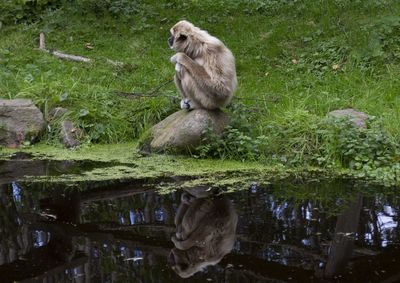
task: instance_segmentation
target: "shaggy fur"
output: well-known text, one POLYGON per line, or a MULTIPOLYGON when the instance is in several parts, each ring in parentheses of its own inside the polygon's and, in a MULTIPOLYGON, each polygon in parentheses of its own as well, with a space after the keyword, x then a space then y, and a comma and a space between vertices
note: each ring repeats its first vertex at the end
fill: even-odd
POLYGON ((172 262, 172 268, 180 277, 187 278, 201 270, 207 266, 216 264, 227 254, 232 250, 234 244, 238 217, 230 200, 225 195, 212 198, 198 197, 188 193, 184 193, 175 218, 176 232, 172 238, 175 248, 171 250, 170 258, 172 262))
POLYGON ((171 35, 168 42, 171 48, 178 53, 171 57, 171 62, 175 64, 176 73, 175 76, 175 83, 183 98, 181 105, 182 108, 191 109, 201 108, 213 110, 226 106, 231 100, 237 85, 235 62, 233 54, 220 40, 195 26, 187 21, 180 21, 170 29, 171 35))

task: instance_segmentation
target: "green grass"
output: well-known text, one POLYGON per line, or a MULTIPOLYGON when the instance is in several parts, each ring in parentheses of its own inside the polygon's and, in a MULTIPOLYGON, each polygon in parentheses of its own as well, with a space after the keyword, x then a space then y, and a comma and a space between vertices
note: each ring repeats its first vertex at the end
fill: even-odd
MULTIPOLYGON (((186 19, 223 40, 236 57, 239 86, 235 96, 246 105, 241 110, 253 128, 253 137, 269 133, 269 125, 284 125, 287 117, 298 117, 298 112, 310 116, 299 122, 301 128, 307 128, 310 120, 321 120, 330 110, 352 107, 377 117, 389 139, 398 143, 400 136, 400 108, 400 2, 395 0, 367 0, 363 1, 343 0, 255 0, 155 1, 147 0, 131 2, 131 8, 119 10, 114 7, 111 12, 93 0, 78 0, 64 4, 58 9, 44 13, 41 20, 32 24, 4 25, 0 32, 0 97, 9 98, 31 97, 45 113, 55 106, 68 107, 72 112, 70 117, 86 130, 88 143, 112 143, 133 141, 147 128, 178 109, 177 92, 173 84, 163 87, 158 98, 127 99, 113 94, 116 90, 128 92, 148 92, 173 77, 174 69, 168 60, 172 54, 166 43, 170 27, 180 19, 186 19), (38 35, 42 30, 47 34, 47 47, 92 58, 94 62, 90 64, 63 61, 34 49, 38 44, 38 35), (106 58, 124 62, 124 67, 116 67, 106 63, 106 58), (84 47, 89 42, 95 47, 92 51, 84 47)), ((284 149, 292 150, 291 144, 303 136, 300 130, 298 136, 289 136, 284 149)), ((49 134, 48 143, 57 141, 49 134)), ((126 3, 130 1, 115 0, 114 3, 126 3)))

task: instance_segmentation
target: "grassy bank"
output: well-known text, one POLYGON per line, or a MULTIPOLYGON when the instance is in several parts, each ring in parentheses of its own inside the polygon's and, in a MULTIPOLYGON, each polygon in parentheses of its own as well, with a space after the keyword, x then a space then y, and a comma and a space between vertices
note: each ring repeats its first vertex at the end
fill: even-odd
MULTIPOLYGON (((159 96, 133 99, 116 95, 115 91, 146 93, 172 78, 174 70, 168 59, 172 54, 166 43, 169 28, 180 19, 187 19, 223 40, 236 56, 239 86, 233 106, 230 110, 235 118, 223 141, 201 148, 199 155, 246 160, 257 160, 265 163, 299 167, 307 165, 358 170, 360 175, 370 175, 397 183, 400 177, 398 146, 400 138, 400 106, 399 102, 400 80, 400 2, 392 0, 371 0, 361 1, 341 0, 263 1, 259 0, 209 1, 131 1, 121 0, 109 1, 78 0, 61 2, 52 1, 35 16, 21 12, 20 23, 15 24, 3 13, 0 48, 0 98, 32 98, 46 115, 51 108, 61 106, 71 110, 70 117, 87 132, 86 143, 117 143, 135 140, 147 128, 178 109, 178 95, 172 83, 158 91, 159 96), (339 127, 324 118, 326 113, 334 109, 353 107, 375 117, 368 130, 353 133, 345 124, 339 127), (38 35, 42 30, 47 34, 47 47, 92 58, 94 62, 90 64, 63 61, 34 49, 38 44, 38 35), (121 67, 107 63, 107 59, 124 62, 121 67)), ((54 128, 44 137, 48 144, 58 143, 58 130, 54 128)))

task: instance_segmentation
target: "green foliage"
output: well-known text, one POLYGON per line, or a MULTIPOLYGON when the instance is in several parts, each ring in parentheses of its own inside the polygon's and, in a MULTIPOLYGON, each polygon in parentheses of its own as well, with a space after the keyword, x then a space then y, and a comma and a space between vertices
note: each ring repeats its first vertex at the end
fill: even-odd
POLYGON ((210 130, 205 134, 204 140, 204 144, 198 148, 200 156, 211 156, 221 158, 230 158, 242 160, 253 160, 283 163, 289 165, 297 165, 307 163, 306 159, 310 159, 320 147, 317 131, 317 117, 303 111, 284 113, 280 120, 276 120, 274 124, 270 124, 263 129, 261 134, 257 134, 253 133, 249 130, 248 123, 245 119, 236 117, 237 113, 244 113, 243 106, 232 111, 231 116, 233 119, 231 124, 226 130, 221 138, 217 138, 210 130), (241 121, 244 122, 242 127, 241 121))
POLYGON ((334 161, 326 159, 327 155, 340 161, 340 165, 356 172, 359 177, 367 177, 372 178, 385 185, 396 185, 400 180, 400 143, 392 138, 382 127, 381 121, 371 118, 367 128, 359 128, 355 129, 351 123, 345 120, 328 120, 329 129, 322 131, 327 140, 324 144, 324 150, 318 159, 319 164, 323 163, 328 166, 332 165, 334 161))
MULTIPOLYGON (((198 147, 198 156, 203 157, 211 156, 215 158, 260 161, 270 163, 279 163, 289 166, 321 166, 331 168, 346 168, 358 172, 359 176, 378 177, 378 171, 383 182, 392 184, 400 180, 400 144, 392 139, 382 127, 382 123, 374 118, 369 119, 368 128, 357 128, 348 119, 336 119, 328 117, 322 119, 305 111, 282 113, 282 117, 262 130, 262 134, 258 135, 250 134, 246 128, 228 126, 222 137, 217 137, 210 129, 206 132, 203 140, 204 144, 198 147)), ((235 124, 239 125, 237 119, 235 124)))
POLYGON ((53 8, 62 1, 58 0, 3 0, 0 4, 0 23, 9 24, 13 23, 30 22, 36 21, 40 18, 41 14, 45 9, 51 7, 53 8))
MULTIPOLYGON (((338 72, 343 71, 343 67, 348 59, 348 56, 350 52, 350 47, 341 45, 340 42, 323 42, 318 41, 318 43, 310 48, 306 48, 304 53, 299 53, 298 58, 294 58, 290 65, 286 69, 287 72, 293 72, 297 73, 301 72, 308 73, 312 73, 318 76, 324 75, 329 72, 337 73, 338 72)), ((306 37, 302 40, 306 43, 315 39, 310 37, 306 37)), ((285 53, 284 57, 288 57, 290 55, 285 53)))
POLYGON ((23 23, 32 23, 42 19, 46 10, 53 10, 61 7, 74 13, 82 15, 92 14, 93 13, 98 17, 109 15, 118 18, 129 18, 143 10, 141 4, 141 0, 3 0, 0 4, 0 22, 4 24, 23 23))
POLYGON ((396 16, 385 17, 381 19, 377 19, 362 26, 361 29, 366 35, 363 41, 364 45, 354 52, 353 56, 365 64, 370 65, 374 63, 374 62, 387 64, 395 62, 400 62, 400 16, 396 15, 396 16))
POLYGON ((211 157, 224 159, 249 160, 253 161, 258 159, 259 154, 258 147, 261 138, 259 137, 254 138, 242 132, 238 129, 228 126, 226 129, 222 138, 216 135, 211 129, 207 129, 202 140, 202 144, 195 150, 197 151, 195 155, 196 156, 203 158, 210 156, 211 157))
POLYGON ((140 0, 74 0, 77 7, 72 8, 79 13, 84 14, 93 13, 99 17, 107 15, 110 15, 117 18, 128 18, 140 12, 142 8, 140 0))
POLYGON ((340 157, 342 164, 343 165, 352 169, 359 170, 364 169, 369 170, 384 166, 389 166, 399 161, 400 153, 400 149, 399 144, 394 141, 382 128, 382 124, 378 121, 370 120, 368 128, 355 128, 349 121, 339 121, 331 120, 329 123, 329 131, 323 131, 322 133, 326 135, 326 138, 329 142, 329 147, 327 151, 333 151, 329 154, 340 157))
POLYGON ((258 160, 260 155, 260 150, 263 146, 264 142, 264 137, 262 136, 255 137, 255 133, 250 120, 252 117, 248 113, 242 103, 234 103, 229 107, 230 125, 225 130, 222 137, 216 135, 211 128, 206 129, 202 140, 202 144, 196 149, 195 155, 202 158, 210 156, 211 157, 224 159, 249 160, 258 160))

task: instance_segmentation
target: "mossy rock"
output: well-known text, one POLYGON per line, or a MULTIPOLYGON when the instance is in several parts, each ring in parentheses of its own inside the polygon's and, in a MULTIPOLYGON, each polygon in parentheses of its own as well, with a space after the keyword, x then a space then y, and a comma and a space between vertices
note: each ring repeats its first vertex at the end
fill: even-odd
POLYGON ((341 119, 342 118, 348 119, 352 124, 354 127, 359 128, 365 128, 367 127, 367 123, 366 123, 369 118, 369 117, 366 113, 355 110, 355 109, 350 108, 348 109, 341 109, 332 111, 328 113, 328 116, 341 119))
POLYGON ((11 100, 5 99, 0 99, 0 145, 13 148, 18 147, 24 143, 32 143, 37 140, 39 136, 45 129, 45 121, 42 112, 35 106, 31 100, 27 99, 15 99, 11 100))
POLYGON ((208 128, 212 129, 216 135, 221 135, 222 134, 229 121, 227 114, 220 110, 216 110, 212 111, 203 109, 196 109, 191 111, 183 110, 174 113, 162 121, 151 128, 145 135, 141 142, 140 147, 141 152, 147 153, 150 152, 162 152, 185 153, 191 152, 201 143, 203 135, 208 128))

